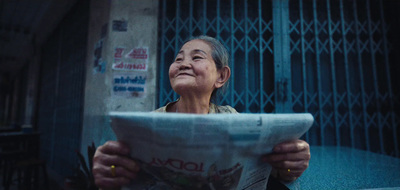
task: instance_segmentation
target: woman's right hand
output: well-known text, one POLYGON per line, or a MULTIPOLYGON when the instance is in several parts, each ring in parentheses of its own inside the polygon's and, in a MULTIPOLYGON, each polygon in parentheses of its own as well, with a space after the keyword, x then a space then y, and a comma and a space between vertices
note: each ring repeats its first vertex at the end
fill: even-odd
POLYGON ((132 180, 136 178, 137 174, 140 169, 139 165, 133 160, 129 158, 130 151, 128 146, 122 142, 116 141, 108 141, 103 145, 98 147, 95 153, 93 160, 93 168, 92 170, 96 186, 100 188, 106 189, 111 188, 119 188, 122 186, 129 184, 132 180), (115 167, 115 175, 112 174, 111 167, 113 164, 115 167))

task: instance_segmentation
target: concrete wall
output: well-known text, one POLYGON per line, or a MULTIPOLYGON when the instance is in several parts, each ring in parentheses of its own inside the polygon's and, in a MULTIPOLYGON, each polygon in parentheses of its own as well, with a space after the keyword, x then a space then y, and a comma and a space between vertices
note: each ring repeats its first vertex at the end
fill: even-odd
POLYGON ((98 0, 91 2, 89 28, 87 59, 86 64, 87 68, 85 89, 84 108, 84 115, 81 142, 81 152, 86 153, 88 145, 93 141, 97 147, 108 140, 115 139, 107 118, 107 113, 111 111, 150 111, 155 109, 156 101, 157 42, 158 18, 158 0, 111 0, 98 0), (131 71, 120 71, 112 69, 112 64, 114 60, 115 47, 123 47, 128 51, 133 48, 144 47, 148 48, 148 71, 137 71, 137 73, 146 75, 145 94, 141 97, 130 96, 126 97, 113 95, 113 75, 123 73, 134 73, 131 71), (112 26, 114 20, 122 21, 126 21, 127 25, 127 31, 114 31, 112 26), (95 59, 95 46, 99 47, 99 41, 102 41, 101 56, 97 55, 95 59), (96 58, 101 63, 105 63, 104 73, 101 70, 101 66, 94 67, 96 58))

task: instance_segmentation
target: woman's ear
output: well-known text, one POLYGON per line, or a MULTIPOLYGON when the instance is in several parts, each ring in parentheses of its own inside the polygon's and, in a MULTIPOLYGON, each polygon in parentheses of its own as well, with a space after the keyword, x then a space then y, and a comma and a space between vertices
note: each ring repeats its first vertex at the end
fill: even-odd
POLYGON ((219 70, 218 73, 219 75, 215 84, 215 87, 218 88, 222 87, 228 80, 231 74, 230 68, 227 66, 225 66, 219 70))

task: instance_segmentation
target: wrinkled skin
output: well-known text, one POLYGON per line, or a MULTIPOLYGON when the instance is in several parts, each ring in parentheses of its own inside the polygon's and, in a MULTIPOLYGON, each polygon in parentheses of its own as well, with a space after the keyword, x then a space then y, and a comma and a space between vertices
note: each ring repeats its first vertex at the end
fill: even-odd
POLYGON ((269 163, 273 168, 273 170, 276 170, 278 179, 288 182, 293 181, 302 175, 302 174, 308 167, 310 158, 311 158, 310 152, 310 148, 308 143, 302 140, 296 139, 298 140, 294 140, 281 143, 275 146, 272 153, 265 155, 263 158, 264 161, 269 163), (290 169, 290 171, 287 170, 290 169))
POLYGON ((140 169, 136 162, 128 157, 129 155, 129 147, 125 144, 121 142, 117 141, 108 141, 103 145, 97 148, 93 160, 93 168, 92 170, 96 185, 101 188, 106 189, 111 189, 120 188, 121 186, 129 184, 133 179, 135 179, 140 169), (116 169, 115 176, 112 176, 111 169, 110 165, 115 165, 116 169))

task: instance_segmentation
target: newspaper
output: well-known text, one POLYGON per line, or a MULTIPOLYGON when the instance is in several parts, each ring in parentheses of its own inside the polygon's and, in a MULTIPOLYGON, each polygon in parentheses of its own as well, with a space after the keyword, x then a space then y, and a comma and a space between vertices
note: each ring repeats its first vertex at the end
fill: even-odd
POLYGON ((119 141, 127 143, 131 149, 131 157, 136 160, 147 177, 143 177, 138 180, 134 180, 130 186, 124 187, 124 189, 198 189, 206 190, 265 189, 267 185, 269 175, 272 169, 270 165, 261 161, 262 155, 270 153, 275 145, 285 141, 299 138, 310 128, 313 122, 312 114, 196 114, 141 112, 110 112, 111 125, 119 141))

